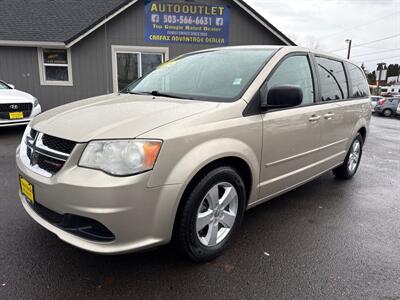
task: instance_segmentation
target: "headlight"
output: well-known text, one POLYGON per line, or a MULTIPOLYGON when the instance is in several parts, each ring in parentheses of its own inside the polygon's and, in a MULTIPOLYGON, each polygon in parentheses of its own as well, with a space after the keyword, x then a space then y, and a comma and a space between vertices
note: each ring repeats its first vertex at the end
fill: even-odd
POLYGON ((147 171, 152 169, 155 163, 163 141, 157 140, 106 140, 104 141, 91 141, 86 147, 81 157, 78 166, 101 170, 112 175, 121 176, 133 175, 139 173, 147 171))
POLYGON ((34 107, 36 107, 39 103, 37 98, 34 98, 33 108, 34 107))

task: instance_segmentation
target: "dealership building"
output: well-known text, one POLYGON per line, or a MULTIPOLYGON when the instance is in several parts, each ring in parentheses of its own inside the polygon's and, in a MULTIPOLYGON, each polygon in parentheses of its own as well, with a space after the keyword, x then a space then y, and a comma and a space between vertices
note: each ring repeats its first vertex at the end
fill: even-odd
POLYGON ((19 89, 30 93, 38 98, 44 110, 69 102, 98 95, 117 92, 131 82, 167 60, 188 52, 209 48, 234 45, 294 45, 293 42, 242 0, 128 0, 2 0, 0 12, 0 80, 13 84, 19 89))

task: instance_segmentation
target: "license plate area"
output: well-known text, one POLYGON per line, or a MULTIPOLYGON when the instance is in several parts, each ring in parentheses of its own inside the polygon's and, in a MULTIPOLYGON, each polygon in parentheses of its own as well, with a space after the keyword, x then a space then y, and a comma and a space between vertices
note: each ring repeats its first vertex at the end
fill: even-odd
POLYGON ((33 205, 35 203, 34 192, 34 188, 33 184, 32 184, 22 176, 19 176, 19 180, 21 192, 25 197, 28 202, 33 205))
POLYGON ((12 120, 19 119, 23 119, 24 117, 24 116, 23 112, 9 112, 9 119, 12 120))

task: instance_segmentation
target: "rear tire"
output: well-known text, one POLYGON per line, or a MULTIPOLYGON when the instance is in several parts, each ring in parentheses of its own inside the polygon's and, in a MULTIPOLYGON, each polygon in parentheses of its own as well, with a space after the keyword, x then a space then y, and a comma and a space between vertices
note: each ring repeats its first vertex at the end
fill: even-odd
POLYGON ((361 160, 362 154, 363 142, 363 138, 359 132, 353 141, 347 154, 343 164, 336 168, 332 170, 335 176, 340 179, 351 179, 356 173, 358 169, 361 160))
POLYGON ((221 255, 228 245, 233 235, 240 226, 246 206, 246 192, 244 182, 236 170, 227 166, 221 166, 209 171, 196 180, 189 191, 185 194, 180 212, 176 220, 176 225, 174 235, 175 242, 177 247, 180 252, 196 262, 204 262, 212 260, 221 255))
POLYGON ((392 111, 390 109, 386 109, 381 113, 386 117, 390 117, 392 115, 392 111))

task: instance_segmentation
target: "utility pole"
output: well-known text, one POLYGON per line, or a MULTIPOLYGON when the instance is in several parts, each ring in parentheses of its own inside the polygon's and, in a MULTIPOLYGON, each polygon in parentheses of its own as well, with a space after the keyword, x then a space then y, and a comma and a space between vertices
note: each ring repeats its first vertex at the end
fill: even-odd
POLYGON ((347 59, 350 59, 351 49, 352 44, 352 40, 350 39, 346 39, 345 42, 348 43, 348 50, 347 59))

